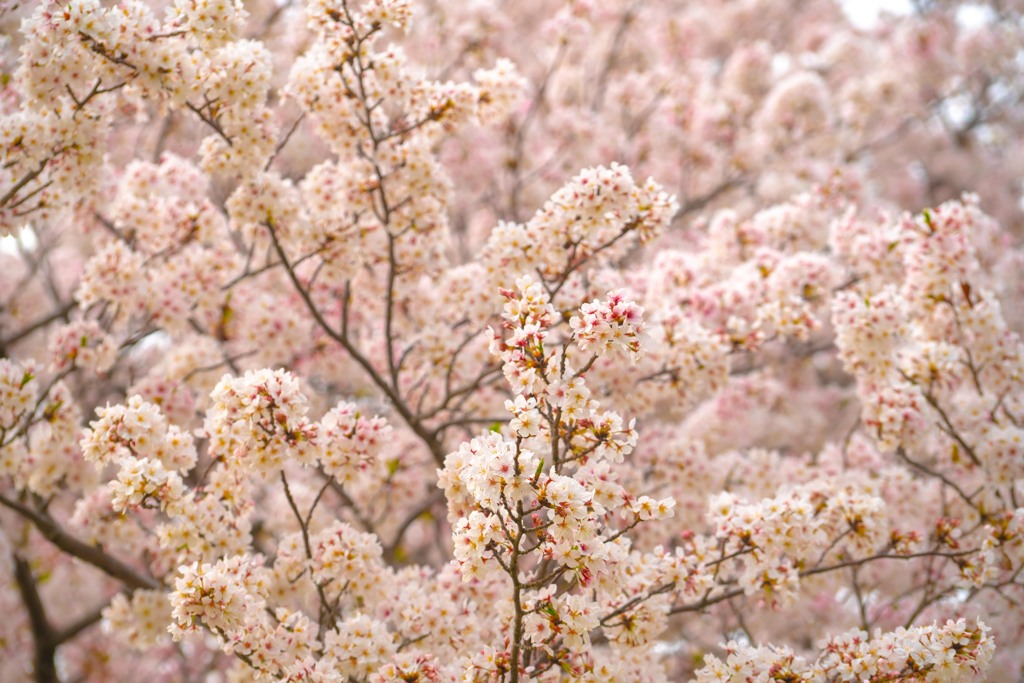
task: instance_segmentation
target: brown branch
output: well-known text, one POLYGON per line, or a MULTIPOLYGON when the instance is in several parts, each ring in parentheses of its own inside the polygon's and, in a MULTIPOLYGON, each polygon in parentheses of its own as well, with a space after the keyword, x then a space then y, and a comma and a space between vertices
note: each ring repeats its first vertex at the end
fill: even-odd
POLYGON ((389 563, 394 563, 397 551, 406 532, 411 525, 431 508, 444 500, 442 493, 439 491, 434 493, 422 504, 408 514, 399 525, 395 533, 394 538, 391 543, 387 544, 383 549, 384 557, 389 563))
POLYGON ((54 639, 58 645, 73 639, 79 634, 97 623, 101 620, 103 610, 107 605, 105 603, 63 628, 55 631, 54 635, 54 639))
POLYGON ((45 327, 58 320, 67 318, 71 311, 75 309, 78 303, 71 301, 52 313, 29 324, 6 339, 0 340, 0 356, 5 356, 8 347, 20 341, 40 329, 45 327))
POLYGON ((34 663, 36 683, 59 683, 55 662, 56 646, 53 628, 48 621, 34 575, 28 561, 16 554, 13 558, 15 581, 29 617, 35 652, 34 663))
POLYGON ((304 110, 296 119, 276 147, 274 151, 268 159, 263 169, 264 172, 268 171, 277 157, 290 140, 306 116, 306 112, 304 110))
POLYGON ((39 167, 27 174, 12 186, 10 190, 0 197, 0 207, 3 207, 11 201, 18 192, 42 173, 52 158, 52 156, 41 161, 39 167))
POLYGON ((348 336, 347 325, 343 325, 341 332, 335 330, 325 318, 312 299, 310 294, 302 284, 293 266, 288 260, 273 225, 267 221, 265 226, 268 230, 275 250, 286 272, 296 291, 320 328, 332 339, 342 346, 370 378, 373 383, 385 394, 396 411, 413 432, 427 445, 437 463, 443 466, 444 456, 442 445, 431 431, 424 427, 421 421, 411 411, 395 388, 391 386, 372 364, 367 357, 362 354, 348 336))
MULTIPOLYGON (((299 525, 306 555, 309 562, 310 572, 313 566, 314 558, 309 531, 309 520, 314 508, 310 508, 309 515, 303 516, 300 512, 292 494, 285 474, 282 469, 280 476, 286 498, 292 512, 299 525)), ((311 571, 310 580, 314 583, 320 602, 318 624, 318 638, 322 644, 324 635, 329 628, 334 626, 332 622, 336 616, 336 604, 332 605, 326 594, 326 585, 314 579, 311 571)), ((317 497, 317 502, 324 489, 322 488, 317 497)))
POLYGON ((642 4, 641 2, 634 2, 621 15, 614 34, 611 39, 610 46, 597 79, 594 97, 591 104, 591 110, 596 112, 602 107, 609 77, 613 69, 617 66, 623 46, 625 35, 633 23, 642 4))
POLYGON ((972 508, 977 509, 977 506, 969 495, 953 481, 940 472, 936 471, 921 463, 910 458, 901 446, 897 451, 897 455, 908 464, 929 476, 938 479, 945 485, 952 489, 972 508))
POLYGON ((942 408, 935 397, 929 391, 923 391, 922 394, 926 401, 939 415, 946 429, 939 428, 958 443, 964 450, 974 465, 981 467, 982 463, 975 451, 961 436, 946 413, 942 408))
POLYGON ((120 560, 108 554, 100 548, 86 543, 72 536, 62 529, 58 523, 47 514, 0 495, 0 504, 12 510, 31 522, 44 537, 64 552, 93 566, 132 589, 157 589, 161 587, 161 583, 152 577, 144 575, 120 560))
MULTIPOLYGON (((203 113, 202 108, 197 107, 186 100, 186 107, 192 111, 205 123, 211 128, 226 142, 229 147, 233 147, 233 142, 213 116, 212 113, 209 115, 203 113)), ((203 106, 208 109, 210 105, 208 103, 203 106)))

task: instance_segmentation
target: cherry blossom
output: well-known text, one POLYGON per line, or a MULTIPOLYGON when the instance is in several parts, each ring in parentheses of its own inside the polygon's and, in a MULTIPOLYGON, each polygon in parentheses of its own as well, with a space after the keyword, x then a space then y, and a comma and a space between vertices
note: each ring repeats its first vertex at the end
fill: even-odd
POLYGON ((0 679, 6 682, 109 681, 580 683, 694 681, 1018 681, 1024 656, 1024 269, 1020 101, 1024 28, 1019 2, 918 2, 863 26, 839 0, 429 2, 425 0, 41 0, 0 6, 0 609, 0 679))

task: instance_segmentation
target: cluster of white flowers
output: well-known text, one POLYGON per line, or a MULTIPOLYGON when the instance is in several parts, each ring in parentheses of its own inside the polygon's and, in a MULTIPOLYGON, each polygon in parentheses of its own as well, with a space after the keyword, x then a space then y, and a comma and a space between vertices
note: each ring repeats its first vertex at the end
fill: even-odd
POLYGON ((916 219, 904 214, 900 227, 905 241, 903 255, 906 272, 903 293, 911 305, 927 311, 942 303, 951 301, 963 283, 970 283, 977 275, 978 265, 974 247, 971 242, 972 234, 977 231, 976 223, 986 220, 977 205, 977 199, 968 197, 966 202, 947 202, 933 210, 926 210, 916 219))
POLYGON ((1024 428, 1012 424, 1003 426, 992 426, 984 430, 983 437, 975 451, 993 482, 1012 485, 1018 481, 1024 479, 1024 428))
POLYGON ((453 525, 452 535, 453 543, 453 556, 459 567, 460 574, 465 582, 485 577, 493 571, 495 552, 502 552, 508 540, 502 532, 501 520, 496 514, 473 511, 466 515, 459 517, 453 525))
POLYGON ((884 501, 851 486, 841 487, 823 481, 800 486, 778 496, 755 503, 742 503, 731 493, 716 494, 710 502, 709 518, 715 526, 715 536, 726 543, 726 552, 744 556, 738 581, 748 595, 760 595, 770 603, 786 601, 794 597, 799 581, 798 567, 825 560, 829 550, 841 546, 845 557, 867 557, 880 550, 889 539, 889 525, 884 501))
POLYGON ((664 397, 673 410, 681 412, 692 407, 723 387, 727 383, 729 370, 728 347, 722 335, 713 333, 689 315, 675 310, 671 310, 655 318, 648 327, 648 353, 641 369, 649 379, 642 386, 645 391, 649 385, 660 399, 664 397), (658 392, 657 387, 664 387, 658 392))
POLYGON ((412 15, 412 8, 410 0, 371 0, 361 7, 368 21, 378 24, 388 24, 400 30, 406 30, 412 15))
POLYGON ((539 461, 531 451, 518 448, 515 443, 504 440, 501 435, 493 432, 462 444, 449 465, 447 459, 443 477, 447 478, 451 475, 457 476, 463 489, 472 496, 476 504, 489 511, 495 512, 507 505, 521 502, 532 492, 531 481, 535 476, 539 461), (453 467, 459 462, 463 464, 457 468, 453 467))
POLYGON ((978 553, 958 559, 959 566, 963 587, 980 588, 989 582, 995 581, 1010 574, 1024 562, 1024 508, 1018 508, 993 517, 984 529, 985 535, 978 553))
POLYGON ((512 112, 523 97, 526 89, 526 79, 520 75, 516 66, 511 60, 500 58, 491 69, 478 69, 473 74, 474 80, 479 89, 477 116, 481 123, 498 123, 512 112))
POLYGON ((492 329, 490 351, 502 360, 504 376, 516 394, 531 394, 540 390, 548 373, 548 367, 556 358, 552 350, 544 349, 547 330, 557 318, 557 314, 541 284, 528 275, 520 278, 516 281, 518 296, 511 290, 501 290, 507 300, 503 314, 506 328, 511 330, 511 337, 504 340, 492 329))
POLYGON ((364 614, 356 614, 329 631, 324 638, 324 647, 328 653, 327 660, 343 675, 351 678, 364 679, 391 659, 397 651, 397 645, 385 624, 364 614))
POLYGON ((168 626, 172 621, 172 611, 167 592, 162 590, 146 590, 140 589, 133 592, 130 597, 123 594, 115 595, 103 612, 103 622, 104 628, 119 635, 130 647, 142 650, 160 644, 169 638, 168 626))
POLYGON ((277 471, 289 456, 305 463, 312 462, 316 454, 315 442, 319 426, 307 418, 307 401, 296 378, 288 371, 264 369, 246 372, 243 377, 237 378, 225 375, 217 385, 211 395, 211 405, 204 423, 204 429, 210 440, 210 453, 216 456, 228 458, 244 467, 264 474, 277 471))
POLYGON ((118 320, 126 321, 132 316, 140 316, 146 313, 152 300, 153 284, 145 269, 143 255, 133 251, 123 241, 112 241, 88 261, 76 294, 76 300, 84 307, 104 302, 115 307, 118 320))
POLYGON ((600 355, 614 351, 626 351, 634 362, 643 354, 643 348, 641 342, 645 327, 642 317, 644 309, 629 299, 623 290, 610 291, 606 300, 597 300, 581 305, 579 316, 573 316, 570 320, 570 326, 574 332, 577 345, 585 351, 593 346, 595 354, 600 355))
POLYGON ((830 220, 833 210, 827 197, 837 179, 833 179, 833 183, 826 184, 810 192, 800 193, 786 202, 760 210, 742 227, 747 246, 763 245, 789 253, 794 252, 795 257, 805 256, 818 252, 824 245, 828 232, 824 228, 830 220))
POLYGON ((170 515, 179 515, 185 512, 185 487, 180 475, 176 472, 167 470, 159 460, 146 458, 123 458, 116 481, 111 481, 109 485, 112 507, 115 511, 123 513, 136 506, 146 506, 147 502, 153 501, 170 515))
POLYGON ((312 578, 318 585, 329 586, 329 594, 344 592, 360 603, 375 603, 382 591, 382 581, 385 570, 381 560, 382 550, 376 535, 359 532, 343 522, 335 522, 311 538, 310 543, 313 555, 310 562, 312 578))
MULTIPOLYGON (((151 651, 160 677, 251 683, 508 683, 662 683, 695 670, 698 683, 961 681, 982 678, 995 648, 986 624, 937 620, 984 613, 1009 651, 994 678, 1015 666, 1013 592, 1024 566, 1024 348, 1017 333, 1024 253, 970 198, 895 219, 878 206, 908 206, 962 185, 970 165, 1015 129, 986 73, 1017 73, 1023 24, 993 20, 965 45, 949 2, 905 18, 916 30, 862 33, 784 0, 711 3, 603 2, 513 3, 394 0, 43 0, 10 14, 23 19, 21 38, 0 37, 0 233, 18 248, 1 251, 0 320, 0 607, 18 615, 0 634, 17 651, 0 671, 24 678, 33 635, 61 649, 53 663, 63 678, 125 678, 116 643, 151 651), (69 588, 110 598, 99 629, 56 612, 69 588), (901 82, 894 67, 864 71, 872 41, 901 44, 922 78, 901 82), (779 25, 797 52, 760 40, 722 58, 723 46, 761 24, 779 25), (984 52, 985 69, 953 66, 952 50, 984 52), (634 171, 655 172, 686 197, 683 216, 674 196, 634 171), (521 38, 526 26, 550 38, 536 55, 521 38), (967 130, 942 119, 954 109, 971 113, 967 130), (79 403, 97 413, 85 431, 79 403), (791 647, 758 646, 766 633, 791 647)), ((1019 183, 996 174, 999 215, 1019 216, 1019 183)))
POLYGON ((237 468, 217 465, 208 472, 206 485, 187 492, 180 506, 182 511, 167 523, 157 526, 156 535, 162 552, 170 563, 178 565, 196 561, 213 562, 227 555, 244 554, 251 546, 251 516, 253 512, 252 490, 253 485, 248 475, 237 468))
POLYGON ((843 681, 852 681, 866 677, 891 678, 897 679, 902 675, 924 674, 923 680, 941 683, 972 679, 987 667, 995 648, 994 640, 989 634, 990 629, 980 620, 971 627, 964 618, 942 624, 899 629, 886 633, 876 632, 871 638, 864 631, 853 631, 828 640, 823 647, 823 655, 817 664, 824 676, 843 681))
MULTIPOLYGON (((298 185, 305 211, 304 220, 297 222, 286 216, 286 220, 277 221, 279 233, 283 238, 301 246, 316 245, 321 249, 322 263, 320 267, 322 282, 342 284, 358 273, 361 264, 375 262, 381 250, 377 243, 382 229, 364 217, 372 212, 372 197, 366 190, 364 179, 370 171, 365 160, 357 158, 350 163, 323 162, 310 169, 298 185)), ((246 197, 240 208, 245 212, 253 199, 246 197)), ((267 200, 261 197, 254 200, 262 205, 267 200)), ((277 216, 283 212, 279 209, 272 209, 277 216)), ((266 217, 252 216, 257 220, 266 217)))
POLYGON ((170 153, 163 153, 158 164, 137 160, 128 165, 119 183, 107 217, 123 237, 131 243, 134 249, 148 255, 165 253, 183 243, 193 241, 203 244, 211 244, 223 236, 225 227, 222 213, 206 198, 210 179, 197 167, 186 159, 170 153))
MULTIPOLYGON (((35 373, 43 370, 32 365, 22 370, 15 365, 13 376, 6 373, 7 383, 4 393, 8 394, 7 419, 14 415, 14 424, 0 424, 0 475, 10 475, 16 488, 25 489, 41 496, 52 496, 63 490, 87 491, 95 482, 96 473, 83 459, 77 444, 82 416, 72 392, 65 383, 59 381, 49 386, 44 395, 38 395, 40 381, 35 378, 35 373), (25 391, 30 392, 32 403, 19 415, 14 407, 28 396, 25 391), (11 382, 19 373, 21 378, 17 385, 11 382), (20 383, 20 391, 10 391, 20 383)), ((0 402, 0 415, 5 411, 0 402)))
POLYGON ((590 632, 599 626, 598 605, 587 596, 570 594, 554 597, 542 593, 537 600, 540 604, 534 608, 523 623, 528 637, 535 645, 542 646, 555 637, 561 637, 565 645, 570 651, 578 652, 590 647, 591 641, 590 632))
POLYGON ((828 311, 826 305, 830 293, 839 283, 839 271, 831 260, 820 254, 804 252, 785 257, 769 252, 761 252, 756 259, 765 276, 765 302, 758 307, 756 325, 767 333, 804 340, 821 327, 821 316, 828 311))
POLYGON ((993 395, 1018 396, 1019 387, 1024 378, 1024 346, 1020 334, 1011 329, 1001 310, 998 300, 991 292, 972 293, 972 305, 963 305, 957 310, 967 334, 962 344, 969 351, 979 377, 993 395))
POLYGON ((118 348, 111 338, 93 319, 71 322, 56 329, 51 338, 49 347, 53 368, 58 371, 71 367, 78 367, 101 373, 109 369, 116 360, 118 348))
POLYGON ((963 619, 939 625, 899 629, 885 633, 877 630, 872 637, 862 631, 852 631, 826 641, 821 645, 822 655, 814 662, 795 656, 790 649, 767 646, 757 647, 731 642, 726 645, 726 662, 712 655, 705 655, 705 666, 697 672, 695 683, 742 683, 754 680, 780 680, 817 682, 834 681, 848 682, 874 680, 917 680, 942 683, 977 679, 986 668, 994 653, 994 642, 986 625, 979 620, 973 628, 963 619))
POLYGON ((434 657, 428 653, 414 652, 404 652, 396 654, 392 661, 382 666, 368 678, 369 683, 406 683, 410 680, 425 683, 441 683, 443 674, 434 657))
POLYGON ((624 236, 634 234, 645 242, 665 230, 678 208, 677 201, 652 180, 637 185, 626 166, 613 164, 609 167, 595 167, 584 170, 554 194, 526 225, 502 224, 492 232, 483 253, 483 261, 499 283, 507 284, 510 273, 518 274, 539 271, 544 278, 555 279, 583 259, 590 259, 595 266, 625 252, 632 242, 624 236))
POLYGON ((172 26, 186 31, 196 41, 208 48, 221 46, 233 40, 241 33, 248 15, 243 6, 242 0, 175 0, 169 12, 169 18, 172 26))
POLYGON ((943 392, 955 390, 967 372, 967 357, 963 348, 943 341, 924 340, 913 345, 903 347, 898 354, 898 372, 909 381, 919 386, 926 387, 933 392, 943 392))
POLYGON ((26 413, 33 409, 35 396, 38 389, 38 384, 32 372, 24 368, 7 358, 2 358, 0 362, 0 430, 6 431, 14 429, 24 417, 26 413))
POLYGON ((11 158, 0 175, 4 185, 23 189, 20 199, 0 208, 0 222, 7 228, 23 222, 25 214, 44 219, 80 199, 93 203, 105 174, 104 143, 122 101, 138 112, 144 97, 158 98, 177 109, 189 109, 215 132, 202 143, 203 169, 246 175, 261 167, 274 148, 276 131, 265 103, 273 63, 266 48, 256 41, 238 40, 247 15, 240 0, 176 0, 162 23, 146 3, 130 0, 110 8, 95 0, 86 0, 67 5, 47 0, 23 23, 23 58, 15 77, 24 96, 19 108, 0 118, 0 140, 11 158))
POLYGON ((302 226, 308 223, 304 214, 299 192, 291 181, 274 172, 260 172, 239 185, 227 200, 226 205, 234 227, 240 230, 251 240, 261 239, 265 243, 264 224, 269 224, 283 236, 293 235, 302 226))
POLYGON ((159 462, 166 470, 188 471, 195 465, 197 455, 192 436, 175 425, 169 424, 158 406, 143 400, 140 395, 130 397, 126 405, 115 405, 96 409, 97 420, 90 422, 90 428, 84 430, 80 444, 84 458, 100 467, 110 462, 122 462, 124 458, 147 459, 159 462))
POLYGON ((220 635, 229 636, 245 629, 247 624, 260 622, 259 615, 265 604, 264 595, 268 571, 262 565, 260 558, 248 556, 234 556, 211 564, 195 562, 179 568, 180 576, 176 579, 170 597, 173 621, 170 632, 176 640, 204 625, 220 635))
POLYGON ((340 403, 324 415, 320 422, 319 439, 321 446, 318 456, 325 472, 343 485, 357 480, 363 472, 376 470, 373 466, 382 447, 392 434, 392 429, 383 418, 363 415, 358 407, 351 403, 340 403))
POLYGON ((609 167, 600 166, 584 170, 556 192, 530 224, 535 230, 555 232, 569 244, 587 244, 592 248, 610 240, 634 214, 637 202, 631 200, 636 186, 628 168, 619 164, 613 164, 609 167))
POLYGON ((771 146, 777 147, 798 139, 806 139, 824 133, 828 128, 829 120, 833 116, 831 99, 827 83, 818 74, 808 71, 800 71, 790 75, 776 84, 766 97, 756 122, 759 133, 765 137, 771 146))

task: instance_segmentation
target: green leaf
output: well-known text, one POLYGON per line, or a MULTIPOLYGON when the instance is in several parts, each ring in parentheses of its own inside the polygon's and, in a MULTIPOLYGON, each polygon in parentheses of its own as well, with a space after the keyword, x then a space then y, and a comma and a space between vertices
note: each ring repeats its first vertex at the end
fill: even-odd
POLYGON ((934 218, 932 214, 931 210, 926 208, 922 211, 922 215, 925 223, 928 228, 933 232, 935 231, 934 218))

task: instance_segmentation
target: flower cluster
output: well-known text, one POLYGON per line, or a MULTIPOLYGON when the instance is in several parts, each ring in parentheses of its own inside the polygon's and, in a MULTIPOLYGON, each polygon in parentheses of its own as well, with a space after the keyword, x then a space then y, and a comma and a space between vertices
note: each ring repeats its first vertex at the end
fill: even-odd
POLYGON ((70 366, 80 367, 98 372, 103 372, 111 367, 116 359, 117 349, 113 341, 95 321, 84 320, 70 323, 56 330, 50 342, 50 352, 53 359, 53 367, 57 370, 62 370, 70 366))
POLYGON ((595 353, 600 355, 612 351, 626 351, 634 361, 642 354, 641 340, 644 328, 642 317, 643 309, 627 298, 626 292, 618 290, 609 293, 607 300, 583 304, 580 309, 580 315, 570 319, 570 325, 574 333, 577 345, 583 350, 593 347, 595 353))
POLYGON ((381 549, 378 539, 372 535, 356 531, 344 523, 337 522, 310 539, 312 554, 310 564, 312 580, 320 585, 334 587, 328 589, 330 593, 343 591, 359 602, 369 602, 381 593, 381 582, 384 569, 381 563, 381 549))
POLYGON ((154 501, 170 515, 179 515, 185 513, 184 500, 184 483, 177 472, 167 470, 160 461, 147 458, 125 459, 122 463, 115 481, 110 483, 111 501, 114 511, 123 512, 134 506, 145 506, 148 501, 154 501))
POLYGON ((1024 250, 1020 247, 1023 119, 1016 110, 1024 16, 1019 2, 920 2, 913 13, 882 15, 872 30, 854 26, 838 0, 729 2, 447 2, 418 0, 46 0, 0 3, 0 603, 3 679, 288 681, 293 683, 789 681, 1015 680, 1020 676, 1024 553, 1024 250))
POLYGON ((131 396, 126 405, 109 406, 96 409, 97 420, 90 422, 90 428, 83 431, 81 446, 85 459, 99 466, 112 462, 117 462, 129 456, 138 460, 149 459, 159 463, 169 470, 188 471, 196 463, 197 455, 192 436, 175 425, 169 424, 157 405, 144 401, 141 396, 131 396))
POLYGON ((171 629, 172 637, 178 639, 204 625, 223 636, 231 636, 244 630, 249 623, 256 621, 255 615, 262 609, 264 602, 262 594, 265 590, 266 571, 256 557, 236 556, 213 564, 193 563, 179 569, 180 576, 175 580, 174 591, 170 594, 173 622, 171 629))
POLYGON ((993 655, 994 643, 985 624, 979 621, 973 628, 961 619, 938 625, 897 630, 887 633, 876 632, 873 637, 862 631, 853 631, 826 641, 821 647, 822 653, 816 662, 809 662, 785 648, 753 647, 731 642, 726 646, 728 660, 724 662, 713 656, 708 656, 706 666, 697 672, 696 683, 721 683, 754 680, 760 677, 766 680, 852 681, 861 680, 905 680, 948 681, 967 680, 977 676, 986 668, 993 655))
POLYGON ((106 302, 114 306, 119 320, 126 321, 133 316, 145 315, 152 297, 152 284, 143 268, 144 259, 143 255, 133 251, 122 241, 113 241, 105 247, 88 262, 76 295, 77 301, 84 306, 106 302))
POLYGON ((837 338, 843 360, 849 370, 885 375, 892 369, 896 351, 907 333, 906 311, 902 310, 902 300, 897 290, 891 286, 869 295, 852 292, 842 292, 834 299, 833 322, 837 331, 837 338))
POLYGON ((320 423, 319 436, 321 447, 318 456, 325 472, 339 482, 346 483, 358 481, 361 473, 372 469, 384 443, 391 437, 392 429, 383 418, 364 416, 356 405, 349 403, 340 403, 324 415, 320 423))
POLYGON ((306 418, 307 402, 296 377, 283 370, 248 371, 243 377, 237 378, 225 375, 211 394, 212 408, 207 414, 203 429, 211 440, 210 453, 227 458, 255 472, 268 473, 278 470, 289 456, 309 463, 315 455, 314 442, 317 435, 317 425, 306 418))
MULTIPOLYGON (((157 527, 156 534, 161 556, 174 566, 194 562, 213 562, 227 555, 244 554, 252 545, 253 486, 247 476, 230 467, 216 466, 209 471, 206 484, 189 490, 178 506, 180 513, 157 527)), ((89 527, 94 530, 98 524, 94 522, 89 527)))
POLYGON ((742 558, 739 584, 748 595, 758 595, 771 604, 793 600, 798 587, 800 569, 826 560, 830 552, 842 549, 842 556, 848 558, 867 557, 882 549, 889 539, 889 522, 882 500, 851 487, 841 487, 821 483, 800 486, 787 493, 752 504, 739 502, 734 494, 722 493, 711 498, 709 517, 715 526, 715 536, 726 544, 726 551, 742 558))
POLYGON ((5 432, 16 428, 27 412, 33 411, 33 402, 37 389, 37 383, 34 376, 30 370, 22 368, 17 364, 8 359, 0 359, 0 409, 0 428, 5 432))
POLYGON ((508 273, 527 273, 538 271, 546 278, 554 279, 584 259, 591 259, 595 264, 612 259, 630 245, 627 236, 636 236, 642 241, 649 241, 665 229, 678 208, 676 200, 652 180, 637 185, 626 166, 614 164, 610 166, 586 169, 557 191, 526 225, 501 225, 492 233, 484 251, 484 260, 502 285, 509 281, 508 273))
POLYGON ((143 649, 162 643, 168 639, 168 625, 171 621, 171 608, 167 593, 161 590, 136 590, 129 596, 122 594, 115 595, 103 612, 104 626, 122 637, 127 644, 134 648, 143 649))

